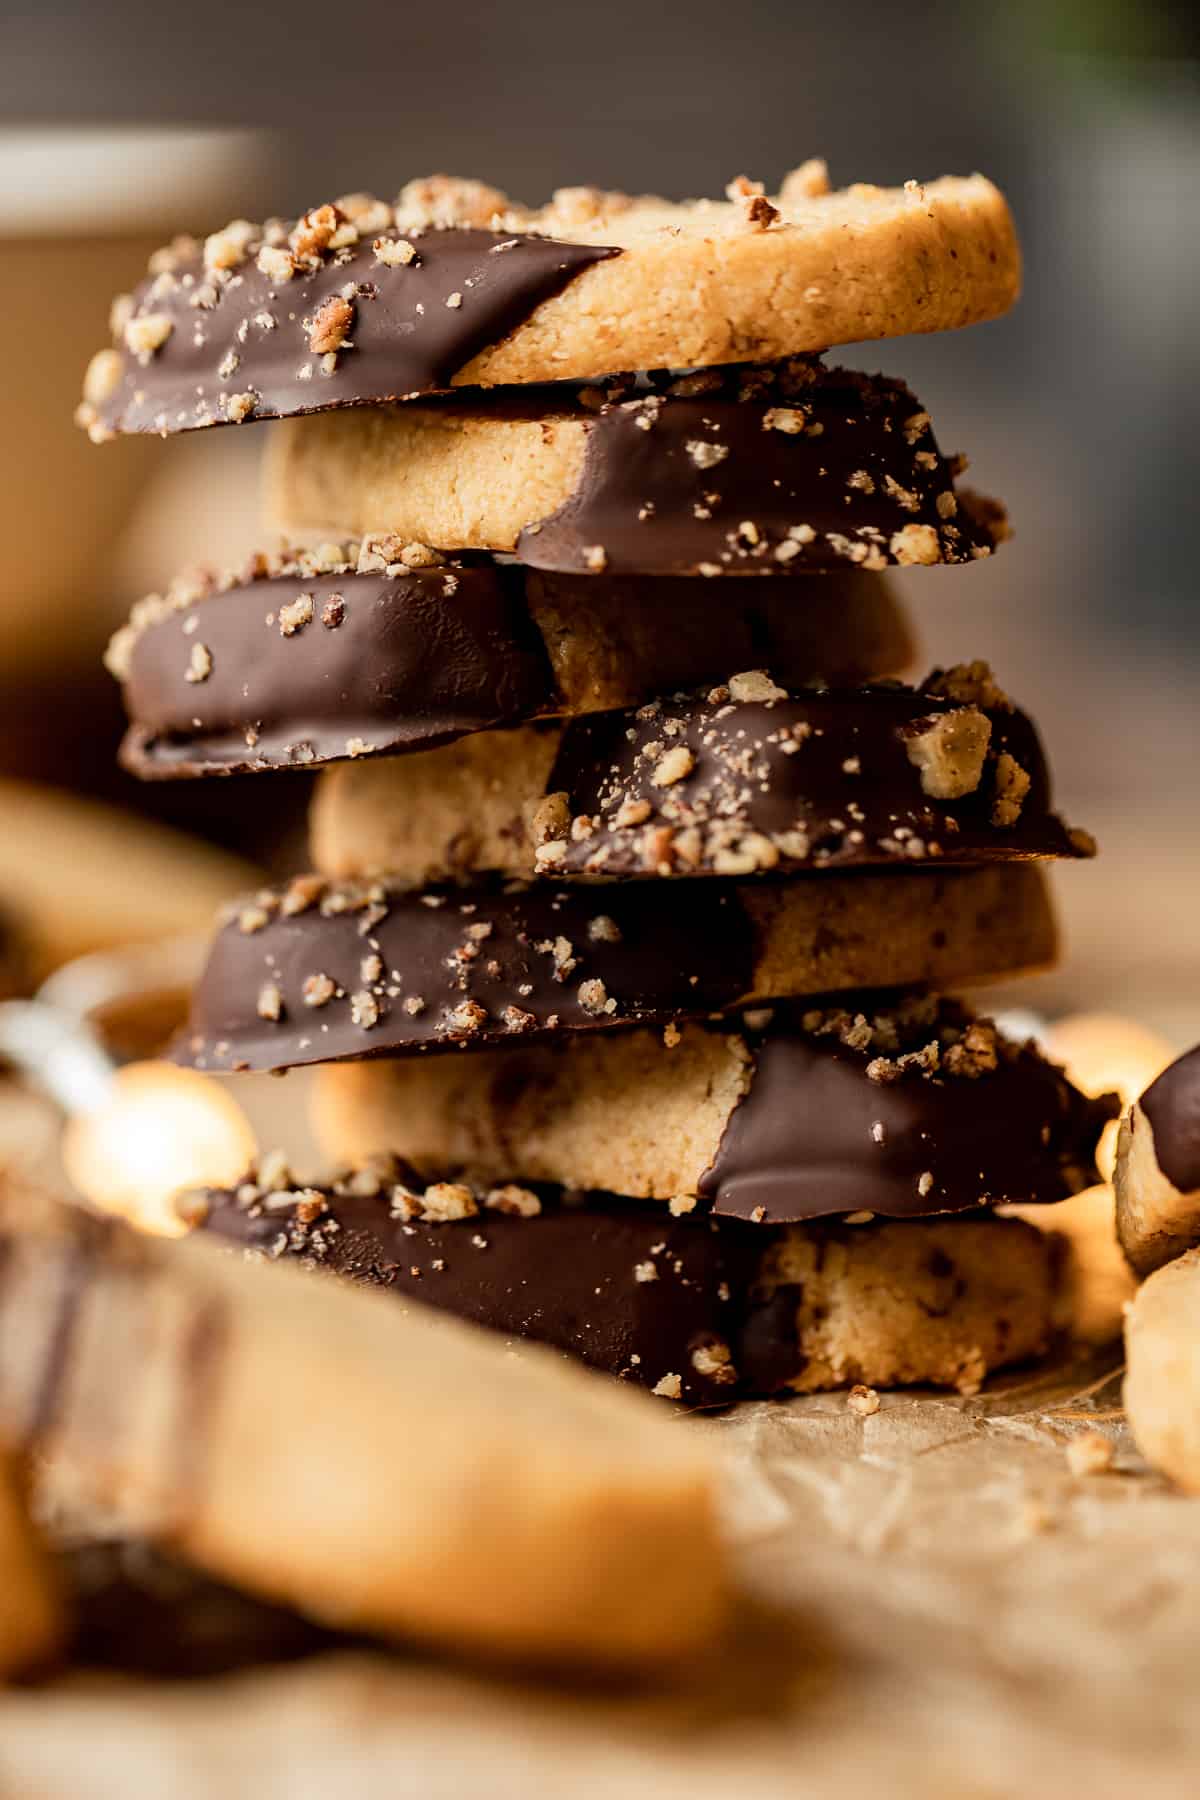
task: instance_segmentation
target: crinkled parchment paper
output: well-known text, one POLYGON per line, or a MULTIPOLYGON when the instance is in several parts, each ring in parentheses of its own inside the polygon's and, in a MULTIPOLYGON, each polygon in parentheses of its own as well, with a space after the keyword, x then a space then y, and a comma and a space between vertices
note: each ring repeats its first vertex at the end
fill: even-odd
POLYGON ((1173 1493, 1140 1462, 1119 1415, 1119 1349, 1074 1345, 972 1399, 885 1393, 878 1413, 860 1419, 840 1395, 744 1406, 716 1418, 666 1417, 663 1429, 705 1431, 726 1458, 729 1526, 745 1599, 731 1640, 663 1691, 539 1685, 524 1678, 383 1654, 351 1653, 182 1687, 82 1676, 0 1700, 0 1793, 26 1800, 229 1800, 526 1800, 533 1795, 705 1800, 803 1796, 1195 1796, 1200 1790, 1200 1505, 1173 1493), (1108 1473, 1072 1475, 1065 1445, 1085 1429, 1108 1435, 1116 1453, 1108 1473))

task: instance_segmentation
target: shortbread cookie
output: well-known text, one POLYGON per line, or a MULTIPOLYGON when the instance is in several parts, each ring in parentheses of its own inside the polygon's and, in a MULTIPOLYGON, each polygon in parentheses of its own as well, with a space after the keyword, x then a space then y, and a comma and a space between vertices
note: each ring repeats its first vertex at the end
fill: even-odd
POLYGON ((450 560, 423 545, 385 546, 369 541, 254 559, 241 572, 192 574, 142 601, 109 647, 108 668, 122 683, 131 725, 121 750, 123 763, 141 777, 189 776, 295 767, 436 745, 475 731, 547 714, 566 715, 631 704, 720 676, 764 656, 783 681, 861 679, 902 669, 911 651, 907 631, 890 586, 850 569, 810 584, 803 595, 788 584, 754 584, 745 607, 730 607, 679 578, 561 576, 528 571, 484 555, 450 560))
POLYGON ((836 567, 959 562, 989 554, 1006 530, 1001 510, 954 488, 955 464, 942 457, 925 410, 902 382, 799 362, 760 370, 707 371, 670 381, 441 400, 387 410, 367 409, 293 423, 277 435, 267 477, 266 514, 280 530, 309 538, 318 532, 388 532, 443 547, 512 551, 528 565, 569 573, 654 573, 664 575, 795 575, 836 567))
POLYGON ((1035 870, 999 882, 978 871, 749 884, 706 882, 684 903, 669 883, 560 888, 548 884, 414 890, 300 877, 283 890, 265 890, 233 911, 215 939, 174 1055, 194 1068, 221 1071, 278 1069, 320 1062, 498 1043, 693 1018, 786 996, 859 988, 981 980, 1054 960, 1054 925, 1045 890, 1035 870))
POLYGON ((79 421, 99 440, 123 430, 162 432, 411 397, 456 386, 595 379, 627 370, 764 361, 847 342, 959 327, 1003 313, 1018 296, 1021 266, 1013 225, 1004 197, 982 176, 829 192, 822 165, 809 164, 772 202, 741 178, 726 202, 671 202, 564 189, 540 212, 512 205, 495 188, 441 177, 409 183, 394 207, 364 194, 314 208, 294 224, 236 220, 201 243, 183 237, 152 258, 148 280, 112 308, 114 350, 100 352, 88 369, 79 421))
POLYGON ((1129 1262, 1143 1276, 1200 1243, 1200 1046, 1176 1060, 1150 1085, 1121 1122, 1115 1172, 1117 1234, 1129 1262))
POLYGON ((722 1619, 726 1570, 716 1529, 714 1468, 702 1444, 668 1431, 640 1395, 619 1392, 531 1347, 518 1360, 459 1322, 292 1269, 247 1268, 208 1242, 153 1239, 67 1209, 22 1203, 0 1213, 0 1433, 42 1456, 76 1504, 101 1506, 116 1532, 149 1537, 223 1580, 337 1626, 515 1656, 568 1656, 619 1663, 679 1654, 708 1639, 722 1619))
POLYGON ((676 1030, 569 1039, 561 1046, 329 1067, 316 1078, 315 1123, 321 1141, 338 1162, 354 1165, 376 1154, 397 1154, 424 1174, 461 1169, 482 1182, 543 1181, 689 1206, 689 1197, 704 1196, 717 1213, 766 1224, 837 1214, 926 1215, 1006 1200, 1053 1201, 1095 1183, 1094 1146, 1116 1103, 1086 1099, 1032 1046, 1008 1042, 989 1024, 934 996, 894 999, 851 996, 849 1009, 784 1006, 741 1031, 692 1025, 676 1030))
POLYGON ((530 729, 381 766, 343 770, 317 795, 313 819, 314 858, 326 873, 376 874, 418 882, 434 871, 613 878, 754 874, 1093 855, 1091 836, 1066 827, 1052 808, 1049 770, 1035 727, 999 690, 984 663, 935 672, 918 690, 901 686, 789 693, 763 670, 743 671, 710 690, 569 720, 556 739, 530 729))
POLYGON ((662 1209, 601 1195, 575 1196, 507 1184, 484 1193, 461 1183, 421 1184, 403 1165, 387 1162, 321 1188, 292 1187, 286 1170, 264 1165, 237 1189, 188 1196, 189 1219, 258 1258, 298 1257, 310 1266, 388 1288, 399 1298, 433 1305, 513 1338, 544 1341, 602 1370, 690 1404, 721 1404, 749 1394, 829 1387, 856 1380, 885 1385, 923 1380, 973 1391, 990 1368, 1034 1354, 1046 1344, 1053 1287, 1053 1239, 1024 1224, 978 1220, 857 1226, 830 1224, 763 1230, 735 1220, 664 1217, 662 1209))
POLYGON ((1126 1417, 1136 1444, 1148 1461, 1190 1492, 1200 1492, 1200 1360, 1197 1321, 1200 1311, 1200 1250, 1191 1249, 1150 1274, 1127 1309, 1125 1330, 1126 1368, 1123 1395, 1126 1417))
POLYGON ((13 1463, 0 1451, 0 1682, 47 1667, 55 1660, 66 1639, 65 1611, 48 1555, 38 1540, 29 1518, 13 1463))

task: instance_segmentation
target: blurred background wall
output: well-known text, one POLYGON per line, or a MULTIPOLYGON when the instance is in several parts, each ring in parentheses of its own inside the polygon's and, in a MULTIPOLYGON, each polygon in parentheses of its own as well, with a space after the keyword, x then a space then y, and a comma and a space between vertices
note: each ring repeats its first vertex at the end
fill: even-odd
POLYGON ((105 338, 107 296, 134 281, 163 232, 300 209, 354 187, 393 194, 407 177, 437 169, 486 177, 526 200, 577 182, 683 195, 716 192, 741 171, 768 182, 810 154, 827 156, 835 183, 985 170, 1009 191, 1027 249, 1027 297, 1011 318, 950 337, 867 346, 846 359, 908 377, 932 413, 944 448, 970 452, 973 484, 1007 499, 1018 535, 996 560, 964 570, 917 571, 905 585, 929 663, 984 654, 1040 720, 1055 760, 1063 809, 1100 835, 1105 860, 1062 877, 1075 958, 1041 989, 1046 1005, 1127 1004, 1189 1040, 1200 1034, 1200 641, 1193 598, 1200 357, 1194 323, 1200 259, 1200 76, 1197 7, 1130 0, 1015 0, 1002 4, 689 0, 690 4, 392 4, 180 5, 144 0, 4 0, 0 16, 0 228, 8 270, 4 432, 0 434, 0 767, 106 792, 278 864, 298 856, 302 779, 140 789, 111 770, 120 709, 96 662, 108 629, 135 596, 201 555, 224 561, 252 542, 256 430, 92 450, 69 426, 83 362, 105 338))

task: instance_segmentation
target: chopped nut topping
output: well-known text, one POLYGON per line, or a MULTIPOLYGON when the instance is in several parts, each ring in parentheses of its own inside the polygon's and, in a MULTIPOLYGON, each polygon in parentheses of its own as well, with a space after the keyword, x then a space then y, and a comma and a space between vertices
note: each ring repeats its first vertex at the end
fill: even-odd
POLYGON ((1001 829, 1011 828, 1018 820, 1031 785, 1031 778, 1025 769, 1008 753, 1003 753, 997 758, 995 774, 995 797, 991 814, 992 824, 1001 829))
POLYGON ((174 330, 174 321, 166 313, 150 313, 131 317, 125 326, 124 339, 127 347, 143 363, 148 362, 155 352, 164 345, 174 330))
POLYGON ((679 1373, 671 1373, 661 1378, 650 1391, 657 1396, 679 1401, 682 1396, 682 1381, 679 1373))
POLYGON ((616 1001, 608 996, 605 984, 597 977, 582 982, 577 991, 578 1000, 583 1009, 592 1014, 613 1013, 616 1009, 616 1001))
POLYGON ((257 235, 256 227, 245 219, 232 222, 222 230, 212 234, 204 241, 203 260, 206 269, 228 271, 237 267, 246 260, 249 245, 257 235))
POLYGON ((288 242, 294 256, 301 261, 318 261, 330 246, 344 221, 337 208, 329 203, 308 211, 298 222, 289 235, 288 242))
POLYGON ((191 647, 189 662, 185 672, 185 681, 192 685, 206 681, 210 675, 213 667, 213 658, 208 646, 200 642, 194 642, 191 647))
POLYGON ((282 1017, 284 1008, 282 992, 276 983, 266 983, 260 989, 257 997, 256 1010, 259 1018, 272 1022, 278 1022, 282 1017))
POLYGON ((644 1284, 656 1281, 660 1278, 658 1268, 654 1261, 646 1260, 634 1265, 634 1279, 636 1284, 644 1284))
POLYGON ((889 547, 896 562, 902 566, 919 565, 932 565, 941 561, 941 547, 936 530, 932 525, 914 523, 905 526, 891 536, 889 547))
POLYGON ((257 397, 252 391, 244 391, 228 396, 224 403, 225 416, 234 423, 241 423, 253 414, 257 406, 257 397))
POLYGON ((688 440, 685 447, 687 454, 697 468, 704 470, 717 466, 729 456, 728 446, 701 439, 688 440))
POLYGON ((859 1383, 852 1387, 847 1396, 847 1408, 860 1418, 872 1416, 879 1411, 881 1402, 877 1391, 869 1386, 859 1383))
POLYGON ((600 573, 606 569, 608 561, 607 553, 603 546, 597 545, 584 547, 583 554, 584 562, 588 570, 594 573, 600 573))
POLYGON ((312 1008, 322 1007, 335 997, 337 990, 336 983, 324 972, 317 972, 305 979, 302 988, 302 995, 305 1005, 312 1008))
POLYGON ((695 756, 687 745, 675 745, 664 753, 656 762, 652 777, 653 784, 658 787, 668 787, 685 778, 692 772, 695 766, 695 756))
POLYGON ((278 622, 280 635, 286 638, 293 636, 313 621, 314 613, 314 600, 311 594, 306 593, 298 596, 292 601, 281 606, 278 612, 278 622))
POLYGON ((539 1216, 542 1211, 542 1203, 539 1197, 529 1189, 511 1184, 491 1189, 485 1197, 484 1204, 486 1208, 506 1215, 527 1218, 539 1216))
POLYGON ((380 1008, 377 1000, 369 991, 361 990, 351 996, 350 1004, 352 1021, 357 1026, 368 1031, 378 1023, 380 1016, 380 1008))
POLYGON ((727 685, 730 700, 740 703, 767 703, 787 698, 787 691, 776 684, 765 670, 749 670, 731 676, 727 685))
POLYGON ((909 761, 919 770, 922 790, 931 798, 944 801, 958 799, 977 790, 981 781, 992 730, 990 718, 971 705, 949 712, 938 714, 923 722, 917 732, 904 740, 909 761))
POLYGON ((934 670, 922 685, 925 691, 938 694, 968 705, 974 705, 989 712, 1014 710, 1013 702, 996 681, 989 664, 981 659, 967 664, 958 664, 944 670, 934 670))
POLYGON ((729 1385, 737 1381, 737 1374, 728 1345, 719 1339, 693 1349, 691 1357, 692 1366, 700 1376, 718 1385, 729 1385))
POLYGON ((308 331, 308 344, 311 353, 315 355, 337 351, 342 345, 350 329, 354 314, 353 304, 339 293, 326 299, 314 315, 308 331))
POLYGON ((820 197, 830 192, 830 185, 827 166, 823 158, 813 158, 807 160, 784 176, 778 197, 785 208, 798 204, 806 200, 820 197))
POLYGON ((273 283, 282 285, 291 280, 296 271, 295 261, 290 251, 283 247, 264 244, 258 253, 256 261, 258 269, 273 283))
POLYGON ((108 400, 119 384, 123 369, 122 359, 115 349, 103 349, 95 354, 89 362, 84 380, 83 393, 85 404, 98 408, 108 400))
POLYGON ((373 249, 376 260, 387 267, 400 267, 410 265, 417 261, 417 253, 413 244, 405 238, 380 238, 374 240, 373 249))
POLYGON ((807 415, 802 409, 789 407, 770 407, 764 413, 762 419, 762 429, 767 430, 775 430, 790 435, 797 435, 803 432, 807 423, 807 415))
POLYGON ((568 796, 565 791, 557 791, 543 797, 531 810, 529 817, 529 830, 535 846, 543 846, 555 840, 565 839, 569 831, 571 819, 568 796))

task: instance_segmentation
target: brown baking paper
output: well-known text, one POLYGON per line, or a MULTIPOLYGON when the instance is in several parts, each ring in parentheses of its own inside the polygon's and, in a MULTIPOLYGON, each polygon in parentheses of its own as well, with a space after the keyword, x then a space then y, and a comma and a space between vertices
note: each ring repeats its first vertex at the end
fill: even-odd
POLYGON ((841 1796, 1194 1796, 1200 1787, 1200 1505, 1174 1493, 1140 1461, 1120 1416, 1115 1311, 1123 1284, 1105 1236, 1087 1344, 1067 1343, 1042 1364, 996 1381, 977 1399, 909 1392, 881 1395, 878 1412, 860 1417, 841 1394, 741 1406, 717 1418, 664 1413, 664 1429, 705 1432, 725 1456, 728 1529, 744 1600, 732 1639, 656 1690, 562 1685, 370 1652, 329 1655, 298 1666, 172 1686, 75 1674, 44 1690, 11 1693, 0 1701, 0 1794, 42 1800, 385 1800, 526 1800, 533 1794, 685 1800, 841 1796), (1114 1449, 1108 1472, 1073 1474, 1066 1446, 1083 1432, 1100 1432, 1114 1449))

